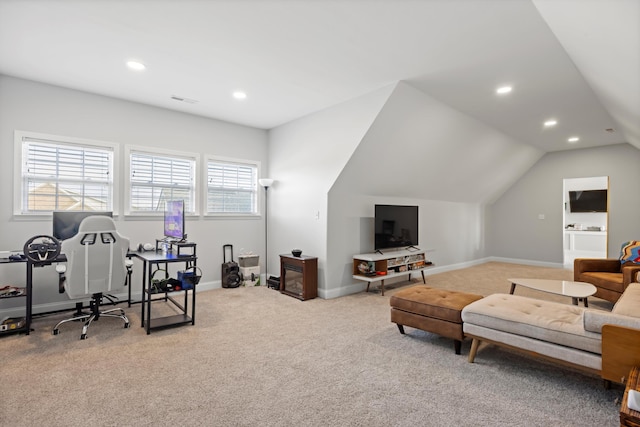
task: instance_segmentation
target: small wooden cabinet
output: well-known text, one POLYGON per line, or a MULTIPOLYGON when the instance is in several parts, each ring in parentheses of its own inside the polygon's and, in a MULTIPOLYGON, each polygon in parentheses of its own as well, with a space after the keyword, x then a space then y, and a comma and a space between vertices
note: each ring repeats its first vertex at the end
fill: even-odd
POLYGON ((280 285, 280 292, 298 299, 303 300, 313 299, 317 297, 317 277, 318 273, 317 266, 317 258, 304 255, 297 257, 290 255, 280 255, 281 266, 280 285))

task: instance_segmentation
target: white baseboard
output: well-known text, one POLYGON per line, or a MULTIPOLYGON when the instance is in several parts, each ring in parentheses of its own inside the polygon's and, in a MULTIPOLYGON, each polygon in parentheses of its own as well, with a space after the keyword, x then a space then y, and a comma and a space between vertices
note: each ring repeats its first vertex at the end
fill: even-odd
POLYGON ((531 260, 517 259, 497 257, 489 257, 487 262, 490 261, 510 263, 527 265, 543 267, 568 269, 572 269, 573 265, 568 266, 562 263, 557 263, 538 261, 531 260))
MULTIPOLYGON (((545 267, 567 269, 567 267, 561 263, 556 263, 519 259, 496 257, 486 257, 470 261, 442 266, 436 266, 424 269, 425 276, 433 275, 446 272, 453 271, 474 266, 483 264, 489 262, 500 262, 545 267)), ((361 292, 366 289, 366 285, 359 282, 328 291, 323 291, 319 289, 319 297, 327 299, 331 298, 335 298, 361 292)), ((396 281, 402 281, 407 279, 398 278, 396 281)), ((569 269, 573 268, 570 265, 569 269)))

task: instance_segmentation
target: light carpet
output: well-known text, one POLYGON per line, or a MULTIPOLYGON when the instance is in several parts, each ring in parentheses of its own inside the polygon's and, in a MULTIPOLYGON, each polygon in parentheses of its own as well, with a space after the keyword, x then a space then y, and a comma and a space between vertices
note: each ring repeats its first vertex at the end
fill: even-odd
MULTIPOLYGON (((474 365, 467 362, 470 341, 463 342, 462 355, 454 355, 453 341, 411 328, 402 336, 389 317, 389 297, 409 281, 389 288, 382 297, 379 292, 362 293, 330 300, 316 299, 302 302, 265 287, 221 289, 197 293, 196 325, 156 331, 148 336, 140 326, 140 305, 125 309, 133 325, 125 330, 117 320, 105 318, 91 325, 88 340, 79 340, 80 325, 72 321, 61 328, 60 335, 52 336, 49 330, 63 315, 36 317, 32 334, 7 336, 0 339, 0 425, 5 426, 174 426, 618 426, 619 403, 623 390, 620 385, 607 390, 599 378, 531 358, 493 346, 481 347, 474 365)), ((428 276, 427 283, 434 287, 463 290, 485 295, 509 290, 508 277, 571 278, 571 271, 493 262, 465 269, 428 276)), ((570 299, 518 288, 515 293, 570 303, 570 299)), ((609 302, 591 298, 591 307, 611 309, 609 302)), ((164 303, 154 303, 155 312, 164 303)))

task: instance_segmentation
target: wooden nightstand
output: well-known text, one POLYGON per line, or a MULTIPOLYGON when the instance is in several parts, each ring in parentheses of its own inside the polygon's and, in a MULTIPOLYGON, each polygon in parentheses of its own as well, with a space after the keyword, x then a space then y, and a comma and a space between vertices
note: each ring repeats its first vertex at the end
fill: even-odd
POLYGON ((640 385, 638 376, 640 369, 639 367, 633 367, 630 372, 627 380, 626 387, 621 404, 620 415, 620 427, 640 427, 640 412, 628 408, 627 403, 629 390, 640 390, 640 385))

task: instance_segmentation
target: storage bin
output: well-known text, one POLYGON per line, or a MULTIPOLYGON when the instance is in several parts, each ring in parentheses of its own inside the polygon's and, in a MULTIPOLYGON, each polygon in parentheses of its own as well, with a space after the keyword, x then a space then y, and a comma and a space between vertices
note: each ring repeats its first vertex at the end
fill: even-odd
POLYGON ((239 266, 242 267, 255 267, 259 265, 259 255, 239 255, 239 266))

